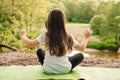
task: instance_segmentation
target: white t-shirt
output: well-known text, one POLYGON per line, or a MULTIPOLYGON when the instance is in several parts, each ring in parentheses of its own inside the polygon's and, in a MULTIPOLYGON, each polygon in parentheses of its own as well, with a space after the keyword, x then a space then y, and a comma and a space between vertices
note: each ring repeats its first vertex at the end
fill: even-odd
MULTIPOLYGON (((63 56, 59 57, 55 56, 51 56, 49 52, 50 51, 45 51, 45 57, 43 65, 43 68, 46 73, 56 74, 60 74, 67 73, 70 71, 72 66, 68 59, 68 58, 67 54, 63 56)), ((35 39, 37 39, 39 43, 41 43, 45 41, 45 37, 46 35, 47 34, 43 33, 38 37, 35 39)), ((73 41, 73 47, 77 45, 78 43, 74 38, 72 35, 73 41)))

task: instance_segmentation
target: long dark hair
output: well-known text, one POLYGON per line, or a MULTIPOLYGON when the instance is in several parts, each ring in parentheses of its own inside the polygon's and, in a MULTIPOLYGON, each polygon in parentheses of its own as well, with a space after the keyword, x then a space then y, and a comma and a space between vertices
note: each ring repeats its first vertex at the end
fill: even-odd
POLYGON ((65 25, 65 19, 66 21, 64 13, 63 14, 62 10, 58 9, 55 9, 53 10, 49 13, 48 18, 45 25, 46 25, 47 30, 46 35, 46 41, 45 39, 47 49, 50 51, 50 55, 62 56, 66 54, 68 50, 69 51, 70 51, 72 50, 73 40, 71 36, 66 32, 65 25))

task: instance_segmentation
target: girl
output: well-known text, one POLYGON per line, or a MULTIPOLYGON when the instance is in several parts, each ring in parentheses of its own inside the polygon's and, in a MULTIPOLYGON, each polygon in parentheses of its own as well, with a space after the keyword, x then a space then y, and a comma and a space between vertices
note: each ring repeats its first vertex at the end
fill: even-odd
POLYGON ((49 13, 48 18, 45 25, 47 30, 46 32, 41 34, 40 36, 33 40, 28 39, 26 36, 26 31, 24 30, 21 31, 21 37, 24 43, 29 46, 35 46, 43 42, 45 43, 45 47, 46 49, 44 52, 42 49, 38 49, 37 51, 37 55, 40 62, 43 67, 43 69, 46 73, 57 74, 69 73, 72 69, 81 63, 84 57, 82 53, 79 53, 74 55, 70 57, 66 54, 70 54, 71 53, 73 48, 78 49, 76 50, 83 51, 85 49, 88 42, 89 38, 91 34, 90 30, 86 30, 84 34, 84 37, 80 45, 76 40, 75 40, 73 36, 71 36, 67 31, 66 33, 65 24, 65 16, 61 9, 54 9, 49 13))

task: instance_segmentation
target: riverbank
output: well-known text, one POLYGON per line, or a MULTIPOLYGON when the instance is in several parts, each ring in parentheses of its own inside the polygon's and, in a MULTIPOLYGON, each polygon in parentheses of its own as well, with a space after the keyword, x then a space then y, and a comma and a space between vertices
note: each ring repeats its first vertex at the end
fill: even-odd
MULTIPOLYGON (((21 65, 25 66, 30 65, 40 65, 40 63, 38 61, 36 54, 25 53, 17 52, 13 52, 9 53, 0 53, 0 66, 6 66, 17 65, 21 65)), ((113 68, 120 68, 120 59, 116 59, 104 58, 90 57, 86 57, 80 65, 80 66, 91 67, 98 67, 113 68)))
MULTIPOLYGON (((100 50, 89 48, 88 48, 83 52, 108 52, 115 53, 113 51, 105 50, 100 50)), ((119 50, 118 49, 117 53, 120 53, 120 47, 119 50)))

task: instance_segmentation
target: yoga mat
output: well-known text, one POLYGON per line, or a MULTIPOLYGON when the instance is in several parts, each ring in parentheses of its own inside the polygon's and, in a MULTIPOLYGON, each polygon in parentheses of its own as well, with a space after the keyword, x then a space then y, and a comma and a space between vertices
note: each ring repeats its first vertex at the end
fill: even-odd
POLYGON ((79 67, 79 66, 74 69, 71 73, 58 75, 47 74, 43 72, 42 66, 38 65, 34 66, 28 65, 30 66, 8 66, 0 67, 0 80, 48 80, 52 79, 50 80, 55 79, 62 80, 66 79, 77 80, 81 78, 81 79, 86 80, 120 80, 120 68, 105 68, 89 67, 79 67))

